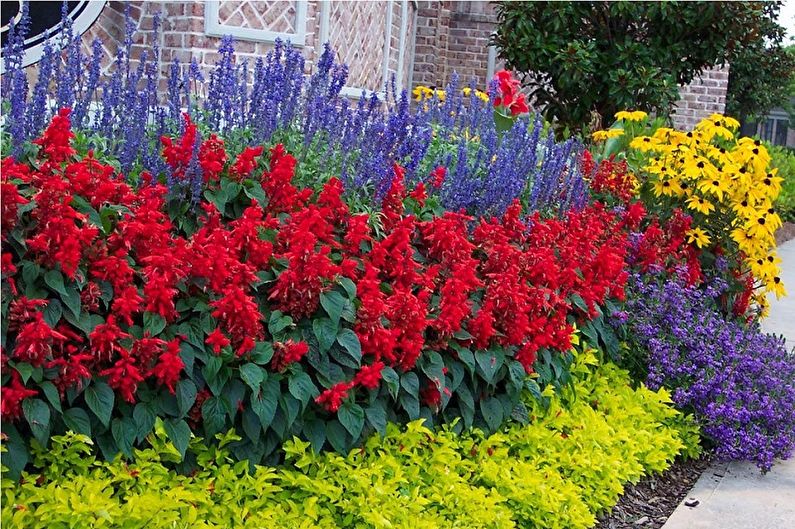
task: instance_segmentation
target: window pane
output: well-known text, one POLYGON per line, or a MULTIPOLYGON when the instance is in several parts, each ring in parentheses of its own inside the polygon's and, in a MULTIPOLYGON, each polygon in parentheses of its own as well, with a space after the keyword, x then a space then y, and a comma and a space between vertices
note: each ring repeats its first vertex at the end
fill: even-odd
POLYGON ((775 120, 773 119, 767 119, 765 122, 762 133, 762 139, 770 142, 773 138, 773 131, 775 120))
POLYGON ((778 119, 776 122, 776 127, 775 138, 773 143, 777 145, 786 145, 787 138, 788 124, 788 120, 778 119))

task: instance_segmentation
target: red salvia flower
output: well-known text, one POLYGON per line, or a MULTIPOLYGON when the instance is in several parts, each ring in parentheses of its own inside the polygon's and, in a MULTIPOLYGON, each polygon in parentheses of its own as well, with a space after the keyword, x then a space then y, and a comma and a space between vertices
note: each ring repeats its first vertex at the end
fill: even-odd
POLYGON ((4 420, 14 421, 22 416, 22 402, 27 398, 36 396, 39 393, 35 390, 28 389, 22 384, 20 376, 16 370, 12 370, 11 375, 11 381, 10 385, 2 387, 0 393, 2 397, 0 400, 0 414, 4 420))
POLYGON ((339 383, 324 391, 319 396, 315 398, 315 402, 325 408, 328 412, 335 413, 338 411, 344 399, 348 398, 349 390, 353 388, 353 382, 346 382, 344 383, 339 383))

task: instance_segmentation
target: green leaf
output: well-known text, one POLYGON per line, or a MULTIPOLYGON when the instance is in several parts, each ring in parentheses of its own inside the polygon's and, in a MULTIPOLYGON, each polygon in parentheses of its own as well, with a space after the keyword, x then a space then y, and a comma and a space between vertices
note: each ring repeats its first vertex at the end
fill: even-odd
POLYGON ((42 311, 45 322, 51 327, 55 327, 61 319, 63 312, 63 307, 59 299, 49 299, 47 305, 42 311))
POLYGON ((504 356, 503 352, 493 351, 479 351, 475 356, 479 368, 482 376, 489 384, 493 384, 495 381, 495 377, 500 368, 503 364, 504 356))
POLYGON ((90 410, 96 415, 103 425, 109 426, 111 416, 114 404, 115 398, 114 392, 105 382, 94 380, 85 392, 85 400, 90 410))
POLYGON ((14 369, 20 374, 23 384, 26 384, 30 378, 33 372, 33 367, 31 364, 24 362, 20 362, 14 365, 14 369))
POLYGON ((149 332, 152 337, 159 335, 166 327, 166 322, 164 318, 158 314, 146 311, 143 315, 144 330, 149 332))
POLYGON ((139 442, 143 442, 146 437, 153 429, 156 421, 156 415, 149 403, 139 402, 135 407, 133 411, 133 418, 136 430, 136 436, 139 442))
POLYGON ((338 325, 328 318, 318 318, 313 321, 313 331, 318 341, 321 353, 328 351, 334 343, 336 339, 338 329, 338 325))
POLYGON ((246 363, 240 367, 240 375, 242 380, 251 388, 252 392, 257 392, 266 375, 266 371, 258 365, 253 363, 246 363))
POLYGON ((121 452, 130 458, 132 455, 132 449, 137 433, 137 429, 134 421, 129 418, 121 419, 117 418, 112 420, 111 431, 114 439, 121 452))
POLYGON ((326 427, 324 421, 317 419, 313 419, 305 422, 303 428, 303 434, 312 445, 313 451, 316 453, 320 453, 326 440, 326 427))
POLYGON ((70 285, 62 296, 62 301, 70 311, 75 318, 80 318, 81 301, 79 292, 74 285, 70 285))
POLYGON ((341 293, 331 290, 333 291, 324 292, 320 294, 320 303, 323 308, 324 309, 335 326, 338 326, 344 308, 347 300, 345 298, 341 293))
POLYGON ((206 436, 211 436, 219 432, 224 428, 225 422, 226 410, 220 397, 212 396, 206 399, 202 406, 202 414, 206 436))
POLYGON ((289 316, 283 315, 282 311, 272 311, 269 318, 268 329, 271 335, 275 336, 276 335, 293 324, 293 319, 289 316))
POLYGON ((383 437, 386 433, 386 429, 387 421, 385 409, 381 401, 376 401, 373 405, 365 409, 365 413, 368 421, 373 428, 383 437))
POLYGON ((197 388, 194 382, 189 379, 184 379, 177 382, 176 387, 176 398, 180 416, 185 416, 189 411, 195 402, 197 394, 197 388))
POLYGON ((399 376, 393 368, 389 366, 385 366, 382 372, 382 378, 386 384, 389 392, 393 399, 397 398, 400 387, 400 383, 399 376))
POLYGON ((475 411, 475 405, 473 396, 469 388, 466 384, 461 384, 456 392, 458 399, 459 407, 464 424, 466 428, 470 428, 473 424, 475 411))
POLYGON ((191 431, 185 420, 168 419, 163 421, 164 428, 169 438, 182 457, 184 458, 191 436, 191 431))
POLYGON ((338 409, 338 418, 340 422, 351 435, 354 440, 358 439, 361 434, 364 424, 364 420, 365 416, 364 411, 360 405, 347 401, 338 409))
POLYGON ((259 417, 250 407, 243 410, 241 419, 243 430, 247 437, 253 442, 257 442, 260 438, 263 431, 259 417))
POLYGON ((503 420, 503 407, 501 402, 495 396, 480 400, 480 410, 491 432, 497 431, 501 425, 503 420))
POLYGON ((475 373, 475 358, 473 353, 469 349, 463 348, 457 348, 456 351, 460 360, 466 365, 470 373, 475 373))
POLYGON ((278 399, 280 394, 280 384, 275 378, 270 378, 262 384, 261 390, 252 395, 251 400, 251 408, 256 413, 259 418, 263 428, 267 428, 271 423, 275 414, 278 403, 278 399))
POLYGON ((60 399, 60 395, 57 389, 53 383, 49 381, 42 381, 39 385, 47 399, 52 406, 56 410, 60 413, 62 413, 62 408, 60 399))
POLYGON ((357 365, 360 364, 362 356, 361 345, 357 335, 352 329, 344 328, 339 331, 339 332, 336 338, 337 342, 357 361, 357 365))
POLYGON ((337 420, 327 422, 326 427, 326 437, 331 445, 337 452, 346 453, 349 447, 350 443, 348 439, 348 435, 346 428, 337 420))
POLYGON ((408 415, 410 420, 415 420, 419 418, 420 406, 418 398, 414 395, 405 392, 401 394, 399 400, 401 407, 406 411, 408 415))
POLYGON ((48 287, 54 291, 62 295, 62 296, 66 296, 67 292, 65 287, 63 274, 57 270, 48 270, 44 275, 44 280, 48 287))
POLYGON ((90 437, 91 435, 91 423, 88 414, 81 408, 72 408, 65 411, 62 418, 68 429, 74 432, 86 435, 90 437))
POLYGON ((267 342, 256 342, 255 347, 250 356, 251 360, 255 363, 259 365, 265 365, 270 362, 272 358, 274 353, 273 348, 271 343, 267 342))
POLYGON ((310 400, 319 395, 319 391, 308 374, 304 372, 300 372, 290 377, 288 383, 289 390, 290 394, 300 401, 304 407, 308 404, 310 400))
POLYGON ((51 426, 50 421, 50 408, 43 400, 28 398, 22 402, 23 413, 29 424, 33 435, 42 446, 46 446, 50 433, 51 426))
POLYGON ((419 379, 416 373, 412 372, 406 372, 401 377, 401 385, 404 390, 411 395, 417 398, 419 394, 419 379))
POLYGON ((341 285, 348 295, 348 299, 352 300, 356 297, 357 289, 356 285, 350 278, 344 277, 338 281, 340 285, 341 285))

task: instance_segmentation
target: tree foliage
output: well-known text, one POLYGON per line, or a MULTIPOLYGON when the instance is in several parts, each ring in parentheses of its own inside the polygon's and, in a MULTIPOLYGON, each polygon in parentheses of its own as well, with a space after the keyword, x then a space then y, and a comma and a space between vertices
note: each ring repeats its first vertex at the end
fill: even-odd
POLYGON ((678 85, 689 83, 706 68, 727 62, 734 51, 758 40, 772 11, 762 2, 601 2, 500 2, 498 6, 498 27, 494 40, 509 67, 522 73, 536 105, 544 107, 548 118, 578 130, 596 114, 610 119, 617 110, 633 108, 669 115, 678 96, 678 85))
POLYGON ((790 100, 795 94, 795 47, 783 47, 786 30, 777 21, 782 2, 769 2, 764 5, 765 16, 761 21, 758 37, 746 43, 736 51, 730 61, 729 84, 726 101, 726 112, 746 120, 766 115, 774 107, 785 107, 792 117, 793 109, 790 100))

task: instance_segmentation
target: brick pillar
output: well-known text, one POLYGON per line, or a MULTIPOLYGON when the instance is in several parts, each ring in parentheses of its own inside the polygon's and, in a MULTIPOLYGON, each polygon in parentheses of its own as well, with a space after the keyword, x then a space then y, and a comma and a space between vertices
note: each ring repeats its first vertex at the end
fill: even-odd
POLYGON ((448 77, 448 52, 450 36, 451 14, 451 1, 420 1, 417 13, 416 45, 414 62, 413 85, 443 86, 448 77))
POLYGON ((729 69, 728 66, 721 68, 715 68, 704 71, 701 76, 695 78, 689 85, 680 87, 680 99, 676 104, 672 119, 675 126, 681 129, 690 130, 702 119, 714 113, 723 113, 725 109, 725 102, 728 85, 729 69))

